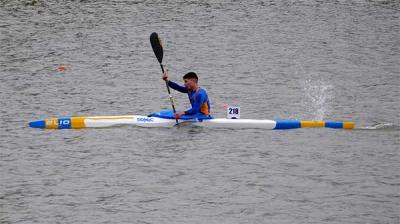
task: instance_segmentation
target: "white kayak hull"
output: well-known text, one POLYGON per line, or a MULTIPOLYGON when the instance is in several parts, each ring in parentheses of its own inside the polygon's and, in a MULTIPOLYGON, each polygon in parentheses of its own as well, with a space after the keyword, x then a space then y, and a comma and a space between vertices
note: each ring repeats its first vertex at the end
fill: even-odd
POLYGON ((230 119, 216 118, 214 119, 204 120, 201 122, 197 122, 193 123, 193 125, 198 126, 212 128, 234 128, 232 129, 247 128, 268 129, 275 129, 276 125, 276 121, 270 120, 266 120, 244 119, 230 119))

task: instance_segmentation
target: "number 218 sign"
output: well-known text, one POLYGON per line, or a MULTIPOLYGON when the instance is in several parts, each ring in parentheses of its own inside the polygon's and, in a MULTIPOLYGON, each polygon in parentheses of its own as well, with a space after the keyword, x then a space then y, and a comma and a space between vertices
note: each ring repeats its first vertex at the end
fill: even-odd
POLYGON ((240 117, 240 107, 234 106, 228 106, 227 109, 227 118, 230 119, 239 119, 240 117))

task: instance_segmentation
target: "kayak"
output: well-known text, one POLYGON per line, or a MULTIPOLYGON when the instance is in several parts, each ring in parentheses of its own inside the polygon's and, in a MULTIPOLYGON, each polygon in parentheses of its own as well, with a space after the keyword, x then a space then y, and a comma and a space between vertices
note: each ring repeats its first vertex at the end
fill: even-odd
MULTIPOLYGON (((166 85, 173 111, 163 111, 146 116, 138 115, 114 116, 77 117, 71 117, 51 118, 42 120, 30 121, 29 126, 33 128, 52 129, 70 129, 93 128, 101 128, 125 125, 130 125, 144 127, 173 127, 180 124, 189 124, 196 126, 214 128, 229 128, 233 129, 246 128, 269 129, 283 129, 306 128, 317 128, 321 127, 341 129, 354 129, 354 122, 332 121, 313 121, 291 120, 272 120, 250 119, 240 119, 240 107, 227 105, 227 118, 214 118, 208 115, 201 114, 189 115, 185 115, 176 120, 173 115, 176 111, 175 106, 167 80, 165 79, 166 85)), ((163 73, 165 72, 162 62, 163 56, 163 48, 158 34, 154 32, 150 36, 150 43, 163 73)))
MULTIPOLYGON (((82 117, 68 117, 52 118, 41 120, 31 121, 28 125, 32 128, 51 129, 70 129, 93 128, 104 128, 125 125, 129 125, 143 127, 173 127, 177 125, 177 121, 173 118, 165 118, 152 116, 132 115, 128 115, 124 116, 104 116, 82 117)), ((219 118, 199 119, 178 119, 178 125, 183 123, 201 127, 212 128, 243 129, 243 128, 266 129, 283 129, 306 128, 323 128, 348 129, 354 129, 354 122, 338 121, 314 121, 292 120, 272 120, 250 119, 237 119, 219 118)))

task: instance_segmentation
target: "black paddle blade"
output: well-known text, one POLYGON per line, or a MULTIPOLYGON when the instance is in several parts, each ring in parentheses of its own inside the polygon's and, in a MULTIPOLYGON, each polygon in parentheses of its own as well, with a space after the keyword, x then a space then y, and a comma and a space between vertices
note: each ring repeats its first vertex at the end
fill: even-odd
POLYGON ((162 63, 163 55, 163 48, 160 40, 157 33, 155 32, 153 32, 150 36, 150 40, 152 48, 156 56, 159 63, 162 63))

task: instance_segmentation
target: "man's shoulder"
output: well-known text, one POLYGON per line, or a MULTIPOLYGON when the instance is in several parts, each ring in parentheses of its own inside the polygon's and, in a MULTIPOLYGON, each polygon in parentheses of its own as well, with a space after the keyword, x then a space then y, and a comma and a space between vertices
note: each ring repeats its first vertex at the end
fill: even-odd
POLYGON ((200 91, 202 91, 207 92, 207 91, 204 87, 200 87, 200 91))
POLYGON ((199 91, 196 92, 199 94, 207 94, 207 91, 202 87, 200 87, 199 91))

